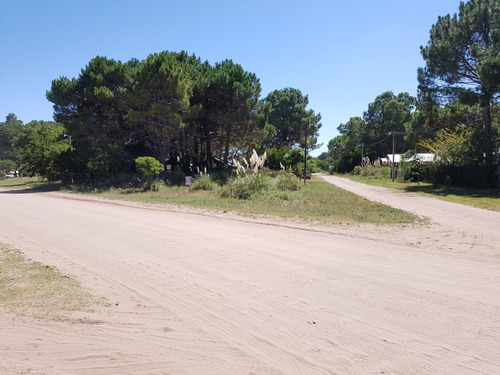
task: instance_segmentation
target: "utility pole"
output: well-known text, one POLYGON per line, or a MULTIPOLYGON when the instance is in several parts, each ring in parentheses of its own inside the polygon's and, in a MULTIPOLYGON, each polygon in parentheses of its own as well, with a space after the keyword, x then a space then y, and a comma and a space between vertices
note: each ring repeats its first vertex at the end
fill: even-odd
POLYGON ((394 170, 395 158, 395 140, 396 132, 391 132, 393 131, 389 132, 389 135, 392 135, 393 139, 392 144, 392 155, 391 168, 392 182, 394 182, 395 178, 394 170))
POLYGON ((361 160, 361 166, 363 169, 364 165, 364 143, 362 143, 359 145, 362 149, 361 160))
POLYGON ((304 147, 304 176, 303 174, 304 181, 304 185, 306 185, 306 176, 307 158, 307 134, 308 126, 310 126, 310 121, 309 119, 309 123, 305 128, 304 147))

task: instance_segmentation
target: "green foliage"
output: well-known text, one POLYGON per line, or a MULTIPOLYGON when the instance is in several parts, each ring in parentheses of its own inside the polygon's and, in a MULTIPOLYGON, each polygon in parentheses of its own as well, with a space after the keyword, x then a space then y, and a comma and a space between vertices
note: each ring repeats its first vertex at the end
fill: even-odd
POLYGON ((371 165, 368 165, 363 168, 359 167, 361 168, 360 175, 360 176, 367 177, 375 179, 389 179, 390 177, 391 169, 388 167, 379 167, 371 165))
POLYGON ((474 164, 474 160, 471 139, 473 133, 472 130, 466 127, 457 127, 454 129, 443 129, 438 132, 434 140, 421 142, 420 145, 426 148, 431 152, 435 154, 440 163, 451 165, 467 165, 474 164))
POLYGON ((148 157, 140 157, 135 159, 136 169, 137 173, 147 176, 154 176, 160 174, 164 170, 164 166, 156 159, 152 157, 148 157))
POLYGON ((15 150, 21 154, 20 160, 21 170, 32 176, 36 174, 52 179, 56 177, 60 172, 57 166, 57 160, 69 147, 67 141, 62 137, 65 130, 62 125, 52 122, 44 122, 32 121, 24 126, 21 132, 15 137, 14 144, 15 150))
POLYGON ((23 127, 22 121, 18 120, 15 114, 11 113, 6 116, 6 121, 0 123, 0 159, 7 159, 14 160, 19 156, 15 153, 13 144, 15 137, 19 134, 23 127))
POLYGON ((419 95, 427 110, 431 111, 436 106, 449 104, 459 100, 468 105, 478 105, 482 108, 481 113, 481 127, 485 129, 480 142, 476 142, 478 149, 477 154, 484 155, 484 161, 489 165, 493 163, 493 159, 495 147, 495 136, 492 125, 492 115, 491 108, 495 101, 495 97, 500 91, 500 60, 497 55, 500 48, 500 39, 497 34, 500 27, 500 2, 496 0, 475 0, 460 3, 458 14, 439 17, 436 23, 431 28, 429 42, 425 47, 421 47, 421 52, 426 64, 425 68, 419 69, 418 77, 419 81, 419 95))
POLYGON ((211 191, 217 189, 219 185, 208 175, 204 175, 194 179, 192 186, 193 190, 200 190, 211 191))
POLYGON ((73 140, 73 147, 78 151, 84 148, 87 159, 73 155, 65 155, 71 160, 64 160, 64 168, 68 174, 84 176, 88 174, 117 174, 128 171, 133 160, 140 156, 151 155, 162 161, 182 155, 181 166, 187 171, 190 165, 207 167, 210 172, 214 165, 213 154, 222 155, 225 162, 230 155, 262 147, 274 133, 274 128, 266 119, 272 106, 259 100, 261 87, 257 76, 230 60, 225 60, 212 66, 206 62, 202 63, 198 58, 183 51, 179 53, 165 52, 150 55, 143 61, 134 60, 124 63, 98 56, 91 60, 76 78, 61 77, 53 81, 46 98, 54 104, 54 117, 64 125, 73 140))
POLYGON ((363 168, 362 167, 358 165, 359 166, 355 166, 353 172, 356 175, 360 175, 362 171, 363 168))
POLYGON ((318 158, 314 158, 313 161, 315 165, 317 170, 328 171, 329 171, 331 165, 331 161, 327 160, 322 160, 318 158))
POLYGON ((278 190, 287 191, 295 191, 299 189, 300 187, 300 182, 299 180, 294 174, 283 171, 279 172, 275 179, 275 183, 276 187, 278 190))
MULTIPOLYGON (((345 124, 341 124, 338 128, 340 135, 330 141, 328 145, 329 155, 333 160, 333 165, 335 170, 342 173, 352 171, 355 166, 360 164, 362 143, 364 155, 373 159, 383 157, 392 152, 392 140, 387 134, 392 131, 404 132, 411 122, 413 118, 412 114, 416 107, 416 99, 407 93, 400 93, 396 96, 393 92, 389 91, 376 96, 375 101, 368 105, 368 109, 364 112, 363 117, 353 117, 345 124)), ((398 140, 398 148, 405 150, 409 148, 411 139, 398 140)))
POLYGON ((228 173, 224 172, 219 172, 215 171, 217 172, 211 172, 209 176, 211 177, 209 178, 219 186, 223 186, 226 184, 230 177, 228 173))
POLYGON ((8 173, 10 171, 14 171, 17 169, 17 165, 14 161, 10 160, 0 160, 0 174, 2 174, 2 172, 8 173))
POLYGON ((276 130, 275 134, 270 141, 270 146, 279 148, 290 149, 298 145, 303 145, 306 125, 317 124, 317 127, 311 127, 308 131, 308 143, 309 147, 313 148, 317 140, 317 132, 320 127, 321 115, 306 109, 309 102, 307 95, 303 95, 300 90, 292 88, 286 88, 281 90, 276 90, 268 94, 264 101, 272 105, 272 109, 268 116, 269 123, 273 125, 276 130))
POLYGON ((154 155, 160 160, 165 160, 165 147, 169 148, 174 145, 173 138, 179 138, 181 129, 185 127, 185 119, 190 115, 192 110, 189 99, 192 95, 193 86, 188 73, 188 68, 183 64, 179 64, 176 53, 162 52, 157 54, 151 54, 143 61, 139 63, 134 73, 136 82, 131 90, 130 97, 132 108, 127 115, 127 123, 135 129, 137 134, 142 141, 148 144, 154 155))
POLYGON ((242 177, 238 177, 232 180, 228 185, 229 195, 235 198, 240 199, 248 199, 253 195, 262 193, 268 190, 271 186, 271 182, 270 177, 263 173, 259 173, 257 174, 248 174, 242 177))
POLYGON ((295 148, 288 151, 285 155, 283 159, 284 164, 287 170, 291 170, 298 175, 301 175, 303 171, 304 155, 304 150, 299 148, 295 148))
POLYGON ((286 155, 288 151, 288 149, 284 147, 273 147, 266 149, 267 155, 267 161, 265 165, 270 169, 273 170, 282 170, 282 165, 283 167, 285 163, 286 164, 284 160, 286 155))
POLYGON ((179 166, 176 166, 172 171, 171 180, 172 185, 181 186, 185 184, 185 179, 186 175, 179 166))

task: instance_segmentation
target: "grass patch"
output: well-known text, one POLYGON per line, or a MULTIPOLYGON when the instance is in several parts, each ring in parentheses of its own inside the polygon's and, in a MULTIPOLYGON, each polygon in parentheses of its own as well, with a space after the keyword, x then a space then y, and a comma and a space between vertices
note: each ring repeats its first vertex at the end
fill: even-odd
POLYGON ((410 182, 399 180, 381 179, 359 176, 349 175, 347 174, 342 176, 355 181, 371 185, 400 190, 408 192, 417 193, 423 196, 434 197, 442 200, 461 204, 493 211, 500 212, 500 189, 479 189, 460 187, 452 187, 441 186, 436 188, 430 183, 424 183, 410 182))
POLYGON ((131 192, 117 188, 99 192, 99 196, 109 199, 158 204, 186 205, 195 208, 212 209, 237 212, 248 215, 267 215, 312 222, 317 221, 323 224, 354 223, 392 224, 405 224, 415 222, 416 216, 409 213, 380 204, 371 202, 363 198, 334 186, 314 176, 305 186, 301 185, 297 190, 281 190, 278 183, 274 188, 272 184, 260 193, 253 194, 247 199, 235 199, 229 194, 224 194, 225 187, 212 190, 192 190, 190 194, 187 187, 164 187, 156 191, 131 192))
POLYGON ((64 320, 68 318, 71 312, 85 310, 89 311, 98 301, 75 280, 63 274, 57 270, 37 262, 27 260, 20 251, 13 249, 0 243, 0 308, 8 312, 21 316, 27 316, 47 320, 64 320))
POLYGON ((212 183, 207 179, 194 182, 190 194, 187 186, 169 186, 161 181, 150 181, 146 184, 128 179, 109 185, 101 183, 68 185, 49 183, 34 186, 28 185, 24 192, 44 190, 65 191, 99 196, 107 199, 156 204, 185 205, 195 208, 210 209, 228 212, 230 211, 252 216, 276 216, 284 218, 310 222, 319 222, 324 225, 332 225, 342 223, 368 223, 380 225, 405 224, 414 223, 419 219, 414 215, 379 203, 375 203, 339 188, 314 176, 305 185, 293 175, 274 172, 258 177, 254 176, 241 179, 237 182, 229 181, 223 187, 218 183, 212 183), (247 198, 238 199, 234 197, 247 198))
POLYGON ((50 191, 59 190, 63 184, 56 182, 49 182, 36 177, 17 177, 15 178, 7 178, 0 181, 0 187, 6 187, 16 189, 21 189, 37 191, 50 191))

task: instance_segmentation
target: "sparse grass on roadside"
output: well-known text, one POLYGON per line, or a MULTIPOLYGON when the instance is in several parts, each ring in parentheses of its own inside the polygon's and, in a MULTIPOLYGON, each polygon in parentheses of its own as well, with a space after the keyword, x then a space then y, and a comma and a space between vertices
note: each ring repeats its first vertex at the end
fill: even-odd
POLYGON ((259 194, 254 194, 248 199, 237 199, 230 197, 224 197, 220 189, 214 191, 192 190, 190 194, 187 187, 165 187, 155 191, 132 192, 119 189, 112 189, 99 193, 100 197, 110 199, 149 203, 179 205, 185 205, 197 208, 239 212, 246 215, 266 215, 311 222, 319 222, 326 225, 346 223, 401 224, 413 223, 417 218, 412 214, 377 203, 371 202, 363 198, 334 186, 314 176, 306 185, 295 191, 287 190, 283 191, 271 189, 259 194))
POLYGON ((346 174, 341 176, 359 182, 371 185, 411 192, 426 196, 434 197, 443 200, 479 208, 486 209, 493 211, 500 212, 500 189, 478 189, 459 187, 452 187, 441 186, 436 188, 430 183, 421 183, 396 180, 393 182, 389 179, 379 179, 359 176, 346 174))
MULTIPOLYGON (((248 199, 237 199, 233 197, 237 186, 233 185, 233 191, 229 193, 230 187, 212 184, 209 190, 196 189, 196 179, 190 193, 187 186, 168 186, 160 181, 150 181, 145 185, 132 184, 125 182, 120 185, 124 187, 111 187, 100 184, 65 185, 54 183, 31 186, 32 180, 28 181, 24 192, 45 190, 60 191, 72 191, 76 193, 93 195, 108 199, 156 204, 183 205, 195 208, 215 210, 226 212, 230 211, 253 216, 277 216, 283 218, 311 222, 317 222, 323 225, 333 225, 341 223, 368 223, 380 225, 407 224, 416 222, 418 218, 412 214, 378 203, 374 203, 337 187, 314 176, 305 186, 298 180, 297 188, 291 188, 289 178, 279 178, 260 193, 252 193, 248 199)), ((23 185, 16 185, 16 189, 21 189, 23 185)))
POLYGON ((0 244, 0 309, 21 316, 27 316, 47 320, 66 320, 73 311, 91 311, 92 307, 99 301, 93 296, 80 285, 77 281, 53 268, 25 258, 22 253, 3 244, 0 244))
POLYGON ((29 190, 44 191, 49 191, 58 190, 62 187, 61 183, 55 182, 49 182, 36 177, 17 177, 15 178, 7 178, 0 181, 0 187, 4 187, 8 188, 29 190))

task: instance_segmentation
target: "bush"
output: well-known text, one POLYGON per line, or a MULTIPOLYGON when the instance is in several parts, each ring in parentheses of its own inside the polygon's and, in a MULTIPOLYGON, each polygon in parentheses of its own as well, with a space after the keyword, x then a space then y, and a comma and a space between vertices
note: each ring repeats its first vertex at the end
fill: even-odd
POLYGON ((153 176, 157 175, 164 170, 164 166, 156 158, 144 156, 139 158, 135 159, 136 169, 137 173, 147 176, 153 176))
POLYGON ((218 186, 217 182, 212 179, 210 175, 206 175, 198 177, 193 181, 192 186, 193 190, 206 190, 210 191, 215 190, 218 186))
POLYGON ((362 167, 358 165, 359 166, 355 166, 353 172, 356 175, 360 175, 362 171, 362 167))
POLYGON ((218 185, 220 186, 224 186, 227 182, 229 179, 229 174, 225 172, 211 172, 210 175, 210 179, 218 185))
POLYGON ((242 177, 235 178, 228 186, 230 195, 235 198, 242 199, 247 199, 251 197, 251 195, 261 193, 269 189, 271 185, 270 178, 264 174, 261 173, 257 174, 246 175, 242 177))
POLYGON ((280 172, 276 177, 276 188, 283 191, 295 191, 299 189, 300 185, 298 178, 294 175, 290 173, 284 172, 280 172))
POLYGON ((374 178, 377 179, 386 179, 390 178, 390 169, 391 168, 382 166, 383 167, 376 167, 372 165, 368 165, 361 169, 360 174, 361 176, 374 178))

